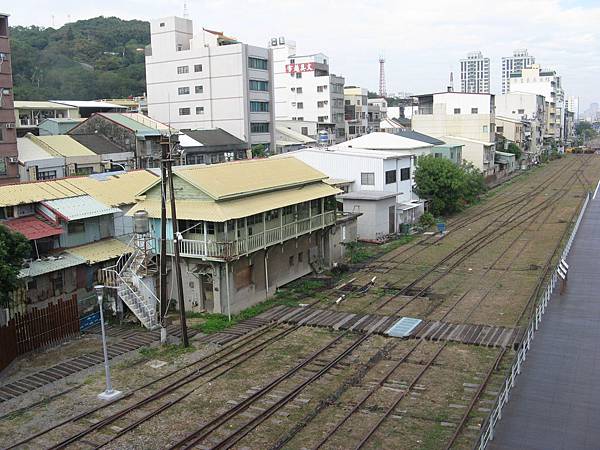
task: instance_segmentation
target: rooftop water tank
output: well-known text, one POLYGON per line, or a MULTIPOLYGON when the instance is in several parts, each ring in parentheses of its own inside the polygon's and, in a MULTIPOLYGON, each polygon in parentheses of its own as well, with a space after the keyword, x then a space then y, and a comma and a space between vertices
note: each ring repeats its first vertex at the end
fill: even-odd
POLYGON ((137 234, 145 234, 149 232, 149 219, 147 211, 141 210, 134 213, 134 220, 133 218, 134 226, 134 232, 137 234))

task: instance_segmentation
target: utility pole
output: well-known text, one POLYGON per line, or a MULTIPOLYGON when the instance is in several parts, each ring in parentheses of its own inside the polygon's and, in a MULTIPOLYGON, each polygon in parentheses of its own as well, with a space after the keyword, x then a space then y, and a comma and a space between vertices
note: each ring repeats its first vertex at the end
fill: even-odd
POLYGON ((167 184, 167 175, 166 164, 168 156, 168 144, 161 142, 161 219, 160 262, 160 313, 161 335, 161 343, 166 345, 167 339, 167 334, 166 319, 168 302, 167 293, 167 268, 166 245, 166 233, 167 229, 166 222, 166 206, 167 184))
POLYGON ((180 247, 178 224, 177 220, 175 199, 173 183, 173 173, 172 169, 173 157, 173 147, 171 146, 170 135, 169 136, 169 156, 166 162, 166 166, 169 188, 169 197, 171 208, 171 215, 173 238, 173 245, 175 260, 176 281, 177 285, 179 308, 181 327, 181 336, 184 347, 189 347, 189 341, 188 337, 182 279, 179 245, 180 247))

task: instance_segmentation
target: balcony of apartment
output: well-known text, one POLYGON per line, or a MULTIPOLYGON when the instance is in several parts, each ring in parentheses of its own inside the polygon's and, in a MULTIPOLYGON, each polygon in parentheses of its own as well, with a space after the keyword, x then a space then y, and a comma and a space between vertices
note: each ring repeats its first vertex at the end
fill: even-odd
MULTIPOLYGON (((241 219, 225 221, 220 223, 180 221, 180 229, 184 230, 180 244, 180 256, 218 261, 235 259, 262 249, 317 231, 334 224, 337 218, 334 199, 318 199, 312 201, 259 214, 241 219)), ((167 255, 173 255, 173 240, 167 240, 167 255)))

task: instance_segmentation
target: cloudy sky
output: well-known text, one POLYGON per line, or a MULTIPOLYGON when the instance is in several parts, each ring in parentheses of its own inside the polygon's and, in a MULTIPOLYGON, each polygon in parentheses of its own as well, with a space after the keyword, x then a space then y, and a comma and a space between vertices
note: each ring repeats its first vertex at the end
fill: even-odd
MULTIPOLYGON (((480 50, 492 60, 492 91, 498 93, 500 89, 500 57, 510 55, 515 48, 527 48, 544 68, 555 68, 562 76, 566 95, 580 96, 582 112, 592 101, 600 101, 600 0, 417 0, 276 0, 187 0, 188 14, 197 26, 225 31, 243 41, 256 45, 266 45, 271 37, 282 36, 296 41, 299 53, 323 52, 329 56, 333 73, 344 75, 348 84, 354 84, 376 90, 378 85, 378 57, 383 54, 386 59, 387 92, 422 93, 444 89, 453 70, 457 81, 458 60, 471 50, 480 50)), ((11 24, 16 25, 62 26, 65 22, 102 15, 145 20, 172 15, 183 15, 184 0, 106 0, 94 2, 83 2, 79 0, 21 0, 10 4, 11 24)))

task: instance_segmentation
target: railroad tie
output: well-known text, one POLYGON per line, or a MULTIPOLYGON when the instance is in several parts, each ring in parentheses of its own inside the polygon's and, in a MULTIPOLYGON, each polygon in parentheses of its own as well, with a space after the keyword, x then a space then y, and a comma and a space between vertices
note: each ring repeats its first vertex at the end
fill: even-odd
POLYGON ((314 310, 311 314, 298 322, 298 325, 303 325, 310 320, 320 313, 320 310, 314 310))
POLYGON ((345 324, 357 315, 355 314, 351 313, 353 314, 347 314, 340 320, 333 325, 333 329, 337 331, 338 330, 345 324))
POLYGON ((370 316, 366 315, 364 316, 363 316, 352 325, 349 329, 351 331, 353 331, 370 316))

